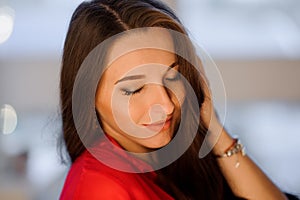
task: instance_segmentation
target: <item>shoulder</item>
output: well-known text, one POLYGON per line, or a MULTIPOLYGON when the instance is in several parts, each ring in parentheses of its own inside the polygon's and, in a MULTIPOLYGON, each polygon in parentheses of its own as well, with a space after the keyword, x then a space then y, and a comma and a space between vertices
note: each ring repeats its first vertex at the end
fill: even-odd
POLYGON ((127 184, 123 182, 124 175, 115 170, 111 169, 92 157, 89 153, 84 153, 71 167, 67 176, 60 199, 62 200, 69 199, 90 199, 88 200, 100 199, 107 200, 105 199, 127 200, 131 199, 130 196, 127 184))

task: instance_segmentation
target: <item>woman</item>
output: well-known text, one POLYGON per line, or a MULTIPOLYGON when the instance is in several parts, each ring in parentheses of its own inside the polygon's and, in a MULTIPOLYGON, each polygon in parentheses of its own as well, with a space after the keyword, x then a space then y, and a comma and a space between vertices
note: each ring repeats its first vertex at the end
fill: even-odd
POLYGON ((72 164, 61 195, 60 199, 240 199, 286 199, 286 197, 263 173, 248 157, 242 154, 242 146, 225 131, 214 113, 203 73, 197 71, 195 65, 201 66, 188 37, 177 37, 176 33, 188 36, 180 21, 167 6, 156 0, 95 0, 82 3, 75 11, 71 20, 64 47, 61 76, 61 103, 63 126, 63 141, 72 164), (214 145, 214 139, 208 140, 212 149, 205 158, 200 159, 198 153, 208 131, 211 136, 220 136, 214 145))

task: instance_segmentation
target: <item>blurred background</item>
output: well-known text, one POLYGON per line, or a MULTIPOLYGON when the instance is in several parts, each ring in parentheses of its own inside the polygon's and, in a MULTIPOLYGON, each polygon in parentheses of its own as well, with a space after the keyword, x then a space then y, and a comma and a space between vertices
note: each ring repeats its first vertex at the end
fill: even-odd
MULTIPOLYGON (((205 48, 216 63, 223 79, 227 97, 227 112, 225 124, 230 133, 239 136, 247 148, 247 152, 273 181, 284 191, 300 195, 300 11, 300 1, 296 0, 170 0, 166 2, 176 11, 186 26, 192 38, 205 48)), ((58 104, 59 92, 58 88, 61 56, 63 44, 71 14, 81 1, 77 0, 0 0, 0 146, 0 199, 19 200, 47 200, 58 199, 68 167, 61 164, 56 148, 56 139, 60 131, 60 122, 58 104)))

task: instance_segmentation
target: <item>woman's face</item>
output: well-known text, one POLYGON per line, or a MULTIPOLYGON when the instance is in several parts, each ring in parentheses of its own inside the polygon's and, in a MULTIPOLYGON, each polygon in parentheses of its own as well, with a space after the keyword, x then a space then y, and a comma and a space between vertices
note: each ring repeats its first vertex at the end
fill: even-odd
MULTIPOLYGON (((158 49, 146 48, 132 51, 116 59, 110 64, 101 77, 96 94, 96 109, 100 116, 103 130, 117 141, 125 149, 132 152, 143 153, 148 152, 166 145, 170 142, 180 121, 180 109, 184 99, 185 93, 183 83, 179 74, 175 54, 168 51, 158 49)), ((164 35, 165 40, 169 46, 173 46, 172 41, 169 35, 164 35)), ((114 54, 114 51, 118 51, 117 48, 112 48, 110 54, 114 54)), ((119 44, 123 42, 126 43, 124 38, 117 41, 119 44)))

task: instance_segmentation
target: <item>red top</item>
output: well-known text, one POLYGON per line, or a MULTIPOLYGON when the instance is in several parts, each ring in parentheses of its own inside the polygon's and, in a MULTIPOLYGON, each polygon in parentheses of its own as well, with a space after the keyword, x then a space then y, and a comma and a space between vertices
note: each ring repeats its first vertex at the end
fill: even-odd
POLYGON ((169 200, 175 200, 171 196, 164 191, 155 183, 156 179, 156 172, 138 173, 132 173, 120 171, 104 164, 94 157, 95 153, 107 159, 115 164, 126 166, 128 168, 137 169, 141 171, 149 171, 149 165, 141 160, 130 156, 123 151, 119 151, 120 147, 115 140, 108 138, 112 141, 101 139, 99 144, 96 148, 92 149, 93 155, 87 150, 79 157, 76 160, 72 165, 68 173, 60 198, 60 200, 80 200, 97 200, 130 200, 134 199, 151 200, 156 200, 160 199, 169 200))

